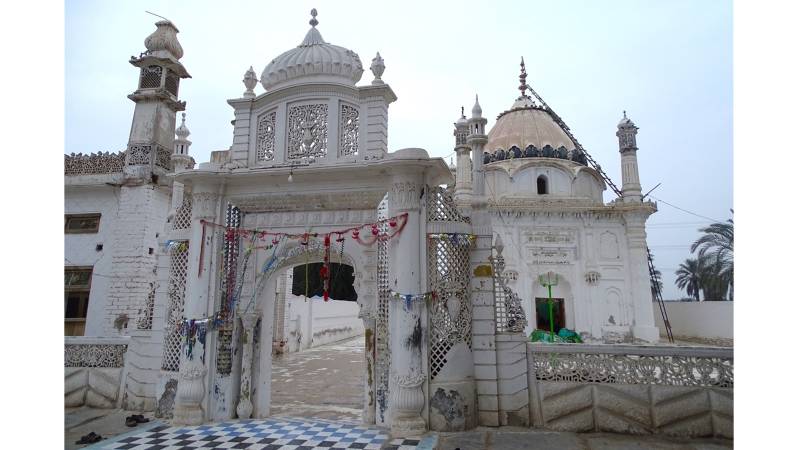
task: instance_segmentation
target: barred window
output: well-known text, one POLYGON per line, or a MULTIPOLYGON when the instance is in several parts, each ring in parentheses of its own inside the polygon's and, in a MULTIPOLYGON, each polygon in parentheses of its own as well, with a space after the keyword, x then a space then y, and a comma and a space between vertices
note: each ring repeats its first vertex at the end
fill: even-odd
POLYGON ((140 81, 140 88, 157 88, 161 86, 162 67, 154 65, 150 66, 141 68, 140 81))
POLYGON ((171 70, 167 69, 165 80, 165 89, 176 97, 178 96, 179 78, 177 74, 171 70))

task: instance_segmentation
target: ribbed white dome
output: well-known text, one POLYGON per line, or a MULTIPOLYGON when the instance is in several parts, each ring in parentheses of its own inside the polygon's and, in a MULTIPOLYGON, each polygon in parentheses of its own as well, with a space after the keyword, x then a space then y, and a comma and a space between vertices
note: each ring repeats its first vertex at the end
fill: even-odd
POLYGON ((321 81, 355 85, 361 78, 364 71, 360 58, 354 51, 335 45, 326 43, 319 32, 315 27, 317 22, 315 18, 311 20, 312 27, 299 46, 282 54, 271 61, 266 67, 262 73, 260 81, 265 90, 292 85, 305 81, 321 81))
POLYGON ((576 149, 574 143, 554 120, 547 111, 540 107, 534 105, 530 99, 523 97, 515 102, 511 110, 505 112, 500 115, 488 135, 488 141, 485 147, 487 151, 492 152, 499 149, 507 150, 513 146, 523 150, 531 144, 541 150, 547 144, 556 149, 562 146, 569 150, 576 149))

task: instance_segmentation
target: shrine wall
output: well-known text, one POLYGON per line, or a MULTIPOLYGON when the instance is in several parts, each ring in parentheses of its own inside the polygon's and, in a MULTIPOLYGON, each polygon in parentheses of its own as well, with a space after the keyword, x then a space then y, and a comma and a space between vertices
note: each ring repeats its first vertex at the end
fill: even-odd
POLYGON ((110 278, 113 242, 112 238, 117 218, 119 190, 115 187, 99 186, 88 188, 66 188, 64 198, 64 214, 101 213, 98 231, 94 233, 64 234, 64 267, 77 266, 92 267, 93 271, 84 336, 108 336, 102 326, 102 319, 105 313, 110 278), (99 244, 103 247, 98 250, 99 244))
POLYGON ((627 244, 624 227, 621 220, 610 217, 603 218, 587 217, 572 213, 550 212, 493 216, 493 232, 500 235, 505 246, 504 253, 506 267, 503 275, 509 286, 520 295, 528 322, 525 332, 528 336, 536 327, 536 298, 548 298, 548 289, 539 284, 537 276, 551 271, 559 275, 558 284, 552 288, 553 298, 564 298, 565 327, 579 333, 585 341, 621 342, 631 340, 634 315, 634 304, 631 293, 627 244))

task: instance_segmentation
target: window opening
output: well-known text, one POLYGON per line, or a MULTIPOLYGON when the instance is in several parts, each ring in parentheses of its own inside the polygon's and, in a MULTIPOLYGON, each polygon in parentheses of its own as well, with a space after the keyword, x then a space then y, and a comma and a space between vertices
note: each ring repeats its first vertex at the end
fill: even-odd
POLYGON ((540 175, 537 179, 537 194, 543 195, 544 194, 548 194, 547 178, 543 175, 540 175))

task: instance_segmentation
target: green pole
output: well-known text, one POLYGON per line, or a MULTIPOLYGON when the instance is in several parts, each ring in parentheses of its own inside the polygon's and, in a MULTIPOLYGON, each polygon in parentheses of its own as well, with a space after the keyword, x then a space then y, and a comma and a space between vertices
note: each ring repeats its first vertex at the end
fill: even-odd
POLYGON ((554 321, 553 310, 552 289, 552 285, 548 284, 548 296, 549 312, 550 326, 551 342, 554 342, 554 321))

